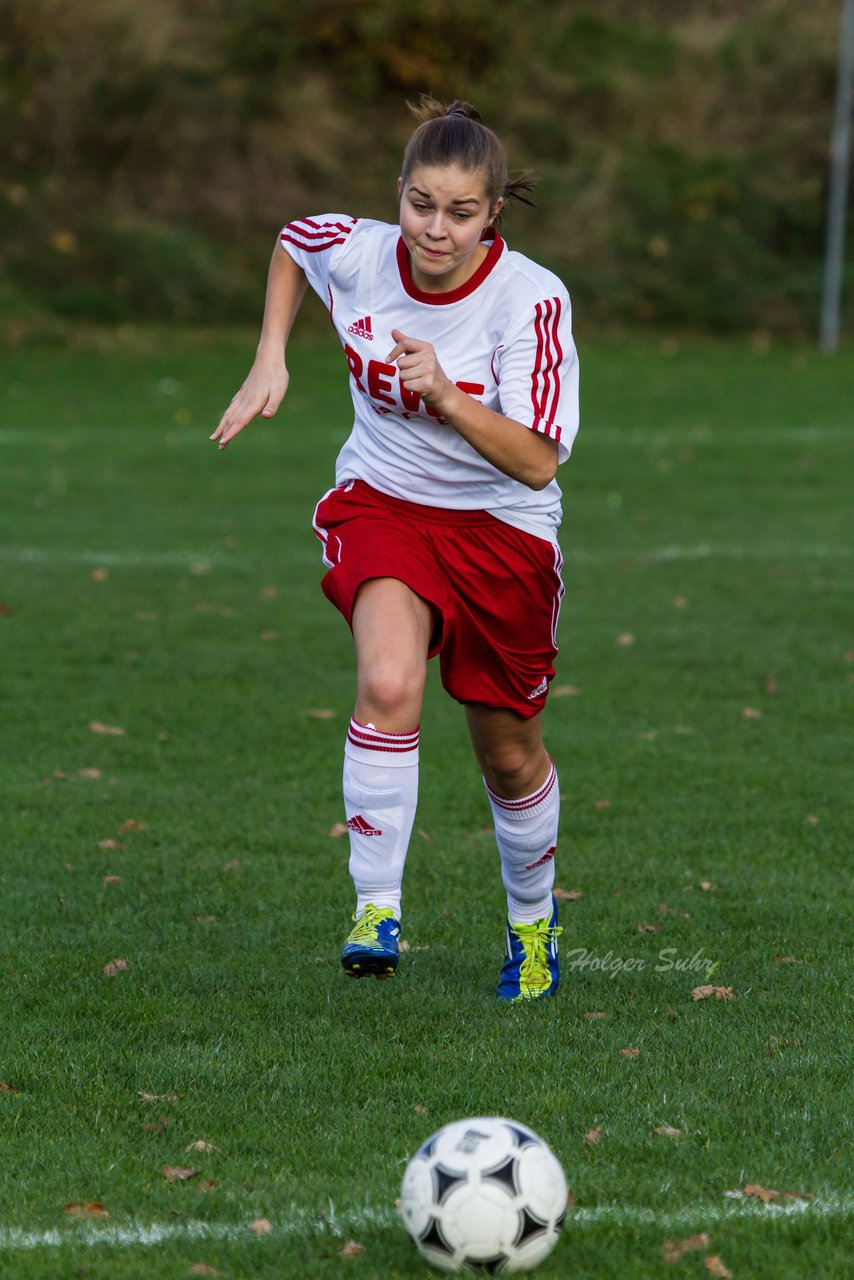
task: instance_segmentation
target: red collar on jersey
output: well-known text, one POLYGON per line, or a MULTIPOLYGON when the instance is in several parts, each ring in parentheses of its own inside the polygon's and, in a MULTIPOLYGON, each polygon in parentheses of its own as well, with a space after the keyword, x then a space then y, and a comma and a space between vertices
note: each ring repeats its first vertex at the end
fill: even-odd
POLYGON ((452 290, 445 292, 428 292, 420 290, 413 281, 411 275, 408 251, 402 235, 398 241, 397 248, 397 260, 402 284, 408 295, 419 302, 437 305, 445 305, 459 301, 474 292, 490 273, 498 261, 505 247, 505 243, 499 234, 495 231, 486 257, 474 273, 463 284, 452 290))

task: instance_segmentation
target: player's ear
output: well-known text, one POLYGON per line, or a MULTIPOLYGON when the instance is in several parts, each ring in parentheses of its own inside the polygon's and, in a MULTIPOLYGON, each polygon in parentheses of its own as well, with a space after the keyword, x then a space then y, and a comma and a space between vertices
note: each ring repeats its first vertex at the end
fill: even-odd
POLYGON ((495 220, 498 216, 504 204, 504 196, 499 196, 490 212, 489 220, 487 225, 492 225, 495 220))
POLYGON ((398 201, 400 200, 402 191, 403 182, 402 177, 398 177, 396 185, 396 190, 398 201))

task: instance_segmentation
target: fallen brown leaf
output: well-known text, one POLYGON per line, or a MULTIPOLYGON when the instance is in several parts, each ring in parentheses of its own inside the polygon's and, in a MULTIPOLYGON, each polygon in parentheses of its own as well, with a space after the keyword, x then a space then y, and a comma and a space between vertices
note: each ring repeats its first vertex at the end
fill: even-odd
POLYGON ((142 1124, 143 1131, 154 1133, 161 1133, 165 1131, 169 1125, 170 1121, 168 1116, 162 1116, 158 1121, 142 1124))
POLYGON ((173 1092, 162 1095, 156 1095, 146 1092, 138 1091, 138 1097, 145 1102, 168 1101, 179 1101, 179 1096, 177 1093, 173 1092))
POLYGON ((109 577, 109 570, 104 567, 98 567, 93 569, 90 575, 91 580, 100 583, 106 582, 109 577))
POLYGON ((273 629, 264 629, 259 633, 259 637, 262 641, 269 642, 278 639, 278 632, 273 629))
POLYGON ((735 1000, 736 997, 731 987, 720 987, 712 985, 702 985, 693 989, 691 994, 694 1001, 712 997, 716 1000, 735 1000))
POLYGON ((813 827, 820 825, 820 819, 817 815, 809 814, 804 818, 804 824, 813 827))
POLYGON ((678 907, 672 907, 663 902, 658 905, 658 910, 659 914, 668 915, 672 915, 679 918, 690 919, 691 917, 689 913, 678 907))
POLYGON ((672 606, 675 608, 681 609, 686 607, 688 603, 686 597, 679 596, 672 599, 672 606))
POLYGON ((216 1180, 205 1180, 197 1185, 196 1190, 200 1193, 204 1193, 216 1190, 219 1184, 216 1180))
POLYGON ((0 1080, 0 1094, 16 1094, 17 1092, 6 1080, 0 1080))
POLYGON ((323 720, 330 720, 335 717, 336 713, 333 709, 308 709, 305 713, 308 717, 323 720))
POLYGON ((235 858, 223 865, 223 870, 230 871, 236 871, 240 869, 241 865, 240 861, 235 858))
POLYGON ((249 1228, 256 1236, 261 1237, 270 1234, 273 1229, 272 1224, 267 1218, 261 1218, 249 1224, 249 1228))
POLYGON ((218 1147, 213 1144, 209 1143, 203 1139, 199 1139, 189 1144, 185 1148, 185 1152, 197 1151, 206 1152, 213 1152, 218 1150, 218 1147))
POLYGON ((356 1241, 350 1240, 345 1243, 338 1251, 338 1255, 342 1258, 347 1259, 354 1259, 361 1256, 365 1251, 365 1247, 356 1241))
POLYGON ((131 832, 140 832, 145 830, 145 824, 132 819, 128 819, 117 827, 117 832, 120 834, 131 832))
POLYGON ((603 1134, 603 1129, 600 1127, 589 1130, 584 1136, 583 1143, 587 1145, 596 1145, 601 1141, 603 1134))
POLYGON ((583 1014, 583 1017, 588 1021, 604 1019, 606 1017, 606 1013, 601 1011, 588 1011, 583 1014))
POLYGON ((713 1238, 707 1233, 698 1233, 678 1241, 665 1240, 662 1244, 662 1251, 665 1262, 678 1262, 684 1253, 701 1250, 710 1247, 713 1238))
POLYGON ((779 692, 779 687, 777 681, 770 675, 765 677, 764 684, 765 692, 770 696, 776 696, 779 692))
POLYGON ((429 1108, 422 1104, 417 1103, 413 1105, 413 1110, 417 1113, 421 1115, 429 1115, 429 1108))
POLYGON ((101 1202, 71 1202, 63 1206, 63 1210, 67 1215, 89 1219, 102 1219, 110 1216, 108 1210, 106 1210, 101 1202))
POLYGON ((216 915, 203 915, 197 914, 193 917, 195 922, 200 923, 213 923, 218 922, 216 915))
POLYGON ((88 727, 92 732, 100 735, 115 736, 123 736, 127 733, 125 729, 117 726, 110 726, 100 722, 90 722, 88 727))
POLYGON ((788 956, 777 953, 774 956, 774 963, 781 964, 798 964, 802 963, 793 956, 788 956))
POLYGON ((202 1263, 198 1263, 190 1266, 185 1274, 188 1276, 224 1277, 225 1273, 215 1268, 202 1263))
POLYGON ((555 898, 568 901, 576 901, 582 898, 584 895, 582 891, 572 890, 568 890, 561 888, 554 888, 553 891, 555 898))
POLYGON ((647 924, 639 922, 637 925, 637 931, 642 934, 647 933, 654 933, 662 931, 663 927, 661 924, 647 924))
POLYGON ((269 599, 279 598, 280 590, 277 586, 267 586, 261 591, 262 598, 269 599))
POLYGON ((122 877, 115 875, 107 875, 102 878, 102 884, 106 886, 109 885, 116 885, 122 883, 122 877))
POLYGON ((576 686, 565 684, 560 685, 552 686, 550 691, 552 696, 560 697, 569 696, 581 696, 582 690, 576 686))
POLYGON ((99 848, 107 850, 120 850, 125 847, 124 843, 111 838, 107 838, 98 841, 99 848))
POLYGON ((345 823, 338 822, 333 825, 328 832, 329 836, 336 838, 340 837, 346 834, 348 829, 345 823))
POLYGON ((635 636, 631 633, 622 633, 615 638, 615 645, 619 647, 630 647, 635 644, 635 636))
POLYGON ((719 1255, 709 1255, 704 1258, 704 1267, 708 1274, 716 1278, 716 1280, 732 1280, 733 1274, 725 1265, 719 1255))
POLYGON ((709 881, 705 880, 699 882, 699 886, 701 890, 708 891, 716 891, 716 885, 709 881))
POLYGON ((419 829, 418 832, 419 836, 426 842, 430 842, 431 837, 424 829, 419 829))
POLYGON ((78 770, 79 776, 86 779, 100 779, 102 776, 101 770, 94 768, 82 768, 78 770))
POLYGON ((8 602, 0 601, 0 616, 11 616, 14 611, 12 606, 8 602))
POLYGON ((654 1134, 673 1139, 683 1135, 683 1131, 677 1128, 665 1125, 654 1127, 654 1134))
POLYGON ((164 1178, 168 1181, 186 1181, 196 1177, 202 1172, 200 1168, 184 1168, 168 1165, 164 1165, 162 1169, 164 1178))
POLYGON ((606 799, 600 799, 595 801, 595 809, 598 811, 608 810, 612 807, 610 801, 606 799))
POLYGON ((761 718, 763 714, 760 709, 747 706, 742 710, 742 718, 746 720, 757 720, 761 718))
POLYGON ((103 968, 104 975, 113 976, 128 969, 128 965, 126 960, 118 958, 107 963, 103 968))
POLYGON ((780 1198, 780 1192, 775 1189, 766 1188, 758 1184, 746 1184, 742 1189, 744 1196, 748 1198, 757 1198, 763 1203, 767 1203, 780 1198))
POLYGON ((635 1058, 639 1056, 640 1051, 638 1047, 627 1047, 620 1050, 620 1055, 629 1058, 635 1058))

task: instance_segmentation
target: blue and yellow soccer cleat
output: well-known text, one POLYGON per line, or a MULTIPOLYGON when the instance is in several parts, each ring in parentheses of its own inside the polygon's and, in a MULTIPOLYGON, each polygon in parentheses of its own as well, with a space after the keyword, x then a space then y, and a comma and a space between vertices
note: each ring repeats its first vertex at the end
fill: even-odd
POLYGON ((350 933, 341 953, 341 963, 347 976, 358 978, 372 975, 381 980, 394 976, 399 961, 398 940, 400 932, 400 922, 394 919, 391 908, 378 908, 369 903, 360 916, 353 915, 355 926, 350 933))
POLYGON ((529 1001, 554 996, 559 984, 558 936, 564 931, 558 926, 558 915, 556 901, 552 896, 552 911, 549 920, 542 919, 533 924, 514 924, 508 918, 506 938, 506 958, 501 971, 497 992, 499 998, 511 1002, 529 1001))

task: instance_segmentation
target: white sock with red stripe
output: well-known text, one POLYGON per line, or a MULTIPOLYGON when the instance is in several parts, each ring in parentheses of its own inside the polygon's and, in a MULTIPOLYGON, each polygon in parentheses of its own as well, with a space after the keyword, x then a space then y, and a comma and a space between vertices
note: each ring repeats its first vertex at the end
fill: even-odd
POLYGON ((542 786, 530 796, 512 800, 499 797, 485 784, 493 814, 496 839, 501 859, 503 883, 507 892, 508 916, 512 922, 530 924, 550 917, 552 909, 551 895, 555 877, 554 858, 557 841, 560 799, 556 769, 552 761, 549 774, 542 786))
POLYGON ((350 723, 345 749, 343 780, 345 810, 350 836, 349 870, 357 892, 357 916, 369 902, 379 908, 390 907, 396 919, 400 920, 402 877, 417 804, 419 745, 419 727, 408 733, 389 734, 354 719, 350 723))

